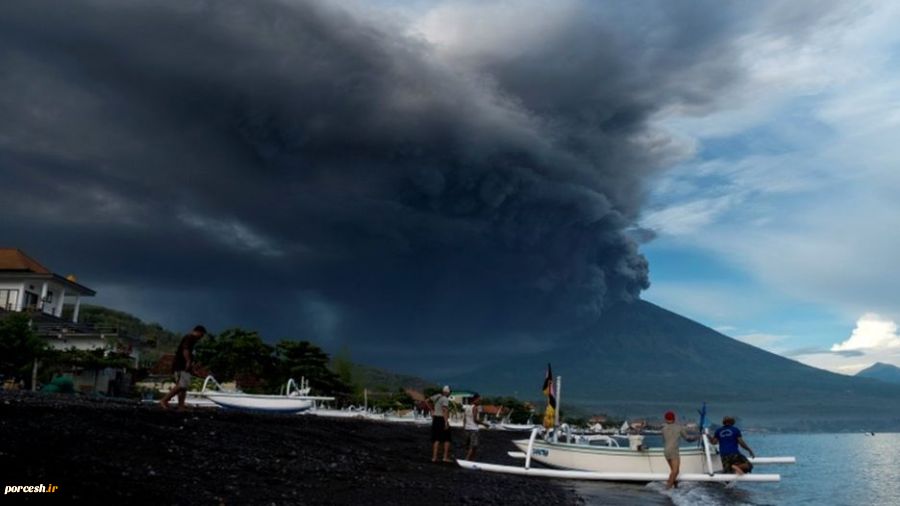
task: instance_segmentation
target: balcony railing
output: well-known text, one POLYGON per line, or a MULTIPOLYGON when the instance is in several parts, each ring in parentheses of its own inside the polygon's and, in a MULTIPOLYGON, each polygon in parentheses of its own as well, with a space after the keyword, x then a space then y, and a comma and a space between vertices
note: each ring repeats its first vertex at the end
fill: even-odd
POLYGON ((114 337, 120 335, 120 328, 112 326, 94 326, 85 324, 50 322, 32 323, 32 329, 39 335, 52 335, 81 336, 105 336, 114 337))

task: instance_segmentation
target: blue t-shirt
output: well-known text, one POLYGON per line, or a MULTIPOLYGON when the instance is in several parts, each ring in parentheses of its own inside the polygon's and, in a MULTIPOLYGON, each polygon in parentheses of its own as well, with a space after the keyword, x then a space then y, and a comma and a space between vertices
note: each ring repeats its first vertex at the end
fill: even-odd
POLYGON ((722 426, 715 431, 714 436, 719 442, 719 450, 721 455, 740 454, 739 450, 738 439, 742 437, 741 431, 737 427, 733 426, 722 426))

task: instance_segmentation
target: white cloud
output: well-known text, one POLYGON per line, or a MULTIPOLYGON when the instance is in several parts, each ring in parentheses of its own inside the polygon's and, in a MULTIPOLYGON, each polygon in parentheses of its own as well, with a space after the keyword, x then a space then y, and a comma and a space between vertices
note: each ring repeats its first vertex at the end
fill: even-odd
POLYGON ((849 339, 841 343, 832 346, 830 351, 863 350, 878 350, 900 348, 900 337, 897 333, 898 327, 894 321, 885 319, 874 313, 867 313, 860 318, 849 339))
POLYGON ((224 220, 202 216, 191 212, 183 212, 178 215, 179 220, 186 225, 205 233, 211 238, 221 243, 240 250, 251 250, 266 256, 275 257, 284 256, 284 252, 275 242, 252 229, 247 225, 236 220, 224 220))
POLYGON ((843 374, 853 375, 877 362, 887 363, 900 367, 900 337, 897 333, 898 327, 894 321, 872 313, 866 313, 857 320, 856 326, 849 337, 845 340, 832 346, 828 349, 816 349, 802 350, 794 354, 794 358, 805 364, 843 374))
POLYGON ((794 357, 794 359, 811 366, 832 371, 839 374, 854 375, 862 370, 867 368, 878 362, 890 364, 900 367, 900 352, 895 351, 890 353, 870 351, 851 356, 847 356, 836 353, 823 352, 817 353, 812 353, 794 357))
MULTIPOLYGON (((705 159, 688 162, 668 173, 656 190, 651 209, 641 221, 678 245, 704 250, 737 266, 778 293, 803 301, 826 305, 829 311, 854 318, 867 310, 900 322, 900 271, 894 267, 900 250, 900 200, 900 173, 895 166, 900 154, 900 67, 895 56, 900 34, 894 27, 900 8, 896 2, 868 2, 859 6, 843 6, 835 15, 820 21, 810 35, 798 40, 779 32, 773 12, 763 14, 758 27, 740 41, 746 47, 741 61, 750 72, 747 87, 736 95, 733 107, 705 117, 671 116, 659 119, 664 126, 695 138, 705 159), (712 152, 703 148, 716 145, 712 152)), ((791 7, 779 2, 778 9, 791 7)))
POLYGON ((783 217, 770 224, 760 224, 749 221, 717 224, 695 236, 696 243, 738 262, 761 281, 783 293, 808 301, 824 304, 848 316, 873 311, 893 319, 900 317, 895 301, 900 300, 900 272, 894 267, 900 247, 900 236, 891 232, 900 226, 900 203, 893 203, 871 196, 868 200, 863 196, 848 192, 843 195, 820 201, 805 201, 806 207, 801 209, 782 208, 783 217))
POLYGON ((686 202, 666 207, 646 214, 642 222, 642 226, 663 233, 681 235, 694 233, 715 222, 718 216, 730 209, 736 198, 731 196, 723 196, 686 202))
POLYGON ((428 11, 415 22, 411 30, 413 35, 419 35, 432 44, 440 55, 457 61, 465 61, 477 65, 484 61, 512 59, 542 46, 560 30, 564 29, 572 18, 579 15, 579 4, 575 1, 542 2, 535 0, 524 0, 513 2, 445 2, 428 11))

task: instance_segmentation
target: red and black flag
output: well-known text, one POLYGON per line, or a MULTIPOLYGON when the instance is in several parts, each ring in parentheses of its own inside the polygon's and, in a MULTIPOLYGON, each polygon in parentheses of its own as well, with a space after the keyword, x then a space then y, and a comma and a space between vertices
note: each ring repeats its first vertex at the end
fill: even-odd
POLYGON ((556 397, 555 388, 555 383, 550 364, 548 364, 547 374, 544 381, 542 389, 544 394, 547 398, 547 407, 545 411, 543 423, 544 427, 548 428, 552 428, 555 423, 556 397))

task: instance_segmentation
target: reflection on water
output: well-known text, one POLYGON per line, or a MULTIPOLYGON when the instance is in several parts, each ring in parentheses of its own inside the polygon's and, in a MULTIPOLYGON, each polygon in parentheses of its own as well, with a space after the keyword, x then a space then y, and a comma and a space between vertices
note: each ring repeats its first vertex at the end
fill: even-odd
POLYGON ((895 464, 900 456, 900 434, 833 434, 773 435, 745 434, 745 438, 759 456, 795 456, 798 464, 777 466, 757 466, 757 472, 779 473, 783 476, 780 483, 741 484, 733 488, 714 483, 683 483, 677 490, 667 491, 662 483, 643 485, 591 482, 577 482, 572 485, 588 504, 709 505, 753 505, 810 504, 845 505, 900 505, 900 473, 895 464))
POLYGON ((602 504, 607 505, 616 504, 665 505, 689 506, 742 505, 760 504, 753 502, 752 491, 736 488, 727 488, 721 484, 713 483, 680 483, 677 489, 666 490, 664 483, 651 483, 646 485, 624 484, 612 484, 596 482, 584 482, 575 486, 576 492, 584 498, 588 505, 602 504))

